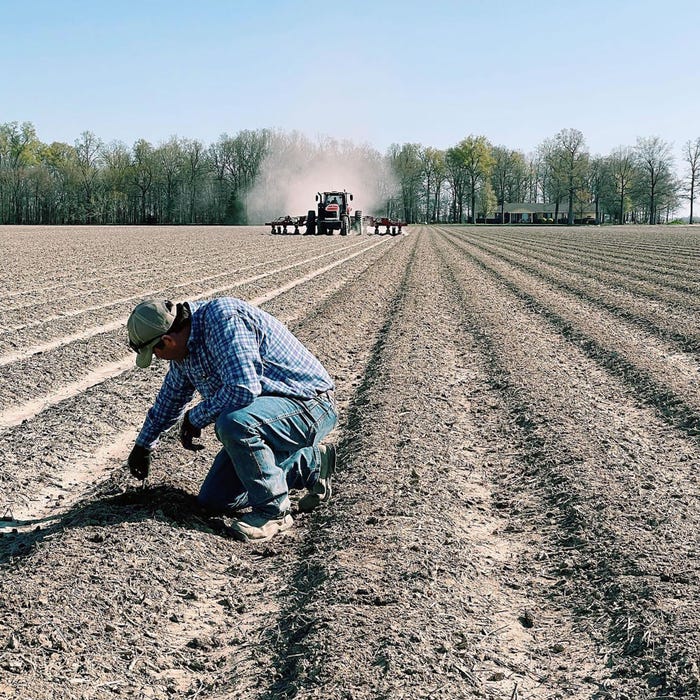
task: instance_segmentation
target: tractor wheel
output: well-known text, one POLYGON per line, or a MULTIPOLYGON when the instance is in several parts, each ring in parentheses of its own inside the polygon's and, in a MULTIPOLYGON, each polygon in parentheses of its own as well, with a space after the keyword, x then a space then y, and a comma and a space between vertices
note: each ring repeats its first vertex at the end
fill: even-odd
POLYGON ((306 235, 316 235, 316 214, 314 210, 309 210, 307 216, 306 235))
POLYGON ((347 237, 350 225, 349 218, 346 214, 342 218, 341 222, 340 235, 347 237))
POLYGON ((317 234, 320 235, 326 235, 327 233, 327 227, 325 223, 319 223, 317 226, 317 234))

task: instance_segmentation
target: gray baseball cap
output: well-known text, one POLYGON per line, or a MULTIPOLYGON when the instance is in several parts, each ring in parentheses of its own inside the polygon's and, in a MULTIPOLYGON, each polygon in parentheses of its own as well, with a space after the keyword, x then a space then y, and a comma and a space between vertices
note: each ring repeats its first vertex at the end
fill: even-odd
POLYGON ((137 305, 132 312, 127 322, 127 326, 129 338, 129 346, 137 353, 136 365, 141 368, 146 368, 151 364, 154 347, 169 330, 176 318, 177 308, 175 304, 169 300, 147 299, 137 305))

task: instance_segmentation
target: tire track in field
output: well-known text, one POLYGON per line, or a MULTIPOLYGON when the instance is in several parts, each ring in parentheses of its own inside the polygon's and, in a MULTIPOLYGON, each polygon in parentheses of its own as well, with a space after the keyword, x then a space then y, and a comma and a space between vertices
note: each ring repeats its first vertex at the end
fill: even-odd
MULTIPOLYGON (((196 692, 209 698, 233 682, 238 697, 254 694, 261 680, 275 673, 267 664, 272 654, 261 642, 278 619, 277 611, 288 583, 279 570, 299 555, 296 544, 310 537, 304 525, 308 516, 297 517, 301 524, 270 546, 248 546, 218 536, 213 521, 210 525, 190 510, 191 492, 200 479, 192 480, 192 471, 204 473, 208 465, 186 463, 191 458, 167 438, 160 449, 152 477, 156 482, 144 492, 125 486, 132 483, 121 469, 97 489, 102 501, 76 505, 58 526, 27 535, 15 546, 7 536, 1 541, 4 558, 15 556, 14 564, 5 568, 7 623, 12 627, 22 614, 19 602, 39 590, 42 594, 33 602, 32 616, 42 624, 22 633, 23 654, 30 660, 45 660, 35 630, 52 639, 63 639, 64 644, 45 669, 42 663, 28 665, 17 679, 17 692, 26 692, 38 700, 73 691, 74 664, 83 664, 81 692, 99 698, 104 681, 115 682, 121 690, 138 696, 165 691, 166 684, 173 684, 175 696, 196 692), (157 479, 162 475, 173 487, 158 486, 157 479)), ((345 395, 362 372, 368 349, 400 280, 408 249, 400 240, 386 246, 381 264, 367 267, 330 297, 321 297, 312 287, 296 304, 307 307, 307 314, 292 329, 339 378, 339 396, 345 395)), ((289 308, 284 295, 270 302, 269 310, 276 314, 289 308)), ((115 388, 115 398, 134 389, 133 383, 115 388)), ((155 383, 152 376, 146 386, 151 396, 155 383)), ((129 422, 134 411, 120 417, 129 422)), ((142 420, 144 407, 135 407, 142 420)))
POLYGON ((697 645, 698 615, 673 599, 692 600, 699 589, 700 572, 692 554, 694 543, 693 532, 700 523, 696 500, 688 484, 698 485, 692 462, 698 459, 697 443, 664 433, 650 417, 623 408, 630 398, 610 394, 595 370, 576 358, 577 348, 566 349, 564 338, 548 338, 537 328, 548 324, 507 284, 497 279, 465 250, 444 237, 444 258, 462 292, 465 328, 473 334, 489 361, 492 386, 500 392, 512 420, 502 429, 513 434, 525 453, 519 469, 509 468, 502 477, 510 493, 502 505, 516 514, 517 527, 544 533, 553 541, 543 558, 559 581, 551 590, 554 598, 568 605, 594 637, 601 633, 600 645, 613 659, 604 684, 613 691, 631 685, 629 697, 636 697, 652 675, 658 688, 681 695, 698 685, 690 660, 697 645), (674 596, 675 568, 688 562, 682 578, 689 586, 683 594, 674 596), (673 503, 675 513, 666 510, 673 503))
MULTIPOLYGON (((640 366, 626 357, 613 347, 609 347, 610 339, 597 340, 551 307, 549 302, 542 302, 504 274, 482 260, 471 252, 467 252, 471 259, 527 304, 528 308, 548 321, 562 336, 585 352, 587 356, 594 360, 606 370, 629 386, 635 393, 637 399, 655 410, 666 422, 695 440, 700 439, 700 406, 688 402, 685 397, 672 388, 658 381, 653 370, 640 366)), ((693 370, 685 363, 680 366, 678 380, 682 383, 682 388, 692 392, 693 398, 698 395, 697 378, 688 373, 693 370)), ((663 354, 656 359, 663 363, 663 354)), ((650 352, 650 345, 645 349, 650 352)), ((459 244, 453 244, 459 249, 459 244)))
MULTIPOLYGON (((154 274, 153 263, 139 267, 135 267, 131 264, 121 264, 116 272, 105 274, 105 268, 103 267, 81 271, 80 277, 68 277, 60 283, 25 288, 11 292, 4 290, 0 295, 0 301, 21 296, 29 296, 31 301, 13 306, 3 303, 3 311, 12 311, 38 304, 35 298, 37 294, 69 288, 73 289, 71 296, 88 293, 89 294, 99 293, 106 286, 105 282, 114 281, 124 278, 132 279, 152 278, 154 274), (85 284, 92 285, 99 285, 96 287, 89 286, 86 293, 85 284)), ((170 274, 179 274, 183 268, 198 267, 214 257, 210 255, 178 261, 169 261, 168 270, 170 274)), ((61 298, 69 297, 64 293, 61 298)))
MULTIPOLYGON (((105 288, 112 288, 117 281, 127 277, 127 282, 137 290, 149 284, 165 284, 175 277, 180 277, 184 274, 191 274, 191 270, 199 270, 209 267, 214 260, 222 264, 220 255, 211 255, 179 261, 168 261, 167 271, 154 271, 154 263, 142 268, 134 268, 112 275, 89 276, 87 280, 74 280, 61 285, 54 285, 18 293, 30 296, 30 300, 13 306, 2 304, 0 322, 5 318, 12 319, 12 312, 34 309, 34 315, 39 315, 42 308, 58 303, 65 304, 68 300, 88 297, 103 296, 105 288), (70 293, 63 291, 56 301, 45 300, 45 294, 37 300, 37 293, 63 289, 67 287, 74 287, 70 293)), ((265 262, 245 266, 244 268, 238 267, 247 257, 240 252, 238 258, 226 261, 227 270, 211 277, 223 276, 233 268, 240 272, 246 269, 253 269, 265 264, 265 262)), ((284 260, 294 257, 293 253, 279 259, 284 260)), ((3 328, 10 328, 5 320, 3 328)))
MULTIPOLYGON (((94 366, 98 367, 123 359, 126 348, 122 325, 110 332, 90 337, 89 342, 64 345, 51 352, 36 355, 4 367, 0 367, 0 412, 33 401, 47 393, 50 387, 53 392, 83 379, 75 379, 94 366)), ((369 265, 376 264, 377 259, 386 253, 379 247, 366 254, 355 258, 335 272, 317 278, 322 282, 327 277, 331 277, 326 288, 329 292, 347 282, 347 278, 369 265)), ((257 284, 236 290, 238 296, 245 298, 260 297, 269 291, 272 281, 279 287, 285 276, 269 281, 266 285, 257 284)), ((312 283, 303 283, 299 290, 307 287, 312 283)))
MULTIPOLYGON (((42 490, 32 496, 23 510, 15 507, 13 511, 13 520, 26 520, 29 516, 44 517, 48 511, 41 508, 47 500, 51 501, 56 495, 84 487, 85 482, 98 480, 111 466, 104 458, 113 454, 125 454, 138 432, 130 428, 113 436, 109 453, 99 450, 96 454, 75 460, 70 468, 57 475, 52 476, 53 481, 60 477, 60 484, 55 483, 47 490, 42 490)), ((3 429, 11 429, 33 419, 46 409, 61 403, 70 402, 81 394, 121 375, 134 370, 133 354, 124 359, 97 369, 87 377, 54 393, 0 413, 0 437, 3 429)), ((385 243, 383 239, 362 250, 279 287, 251 300, 253 304, 263 306, 274 299, 331 271, 368 251, 385 243)), ((64 508, 83 497, 80 492, 64 502, 64 508)), ((48 506, 53 511, 53 502, 48 506)))
MULTIPOLYGON (((1 285, 6 293, 13 285, 20 288, 11 294, 26 294, 28 288, 35 292, 40 290, 30 286, 39 278, 59 280, 63 283, 70 283, 79 280, 93 279, 107 271, 119 274, 129 274, 134 268, 133 260, 139 261, 152 255, 152 262, 157 264, 172 253, 183 252, 188 260, 196 259, 204 260, 200 250, 209 249, 208 256, 213 251, 222 256, 227 251, 226 238, 234 230, 230 227, 183 227, 177 226, 157 229, 132 227, 66 227, 58 235, 53 235, 43 227, 34 227, 23 235, 9 237, 17 241, 18 253, 13 259, 6 255, 5 261, 12 274, 5 277, 6 284, 1 285), (130 262, 113 263, 117 257, 130 262), (96 266, 88 267, 86 263, 100 261, 96 266), (41 236, 41 245, 35 242, 41 236), (29 274, 21 274, 29 268, 29 274)), ((7 229, 0 227, 0 240, 8 241, 7 229)), ((181 263, 171 260, 175 268, 181 263)), ((249 241, 254 240, 254 236, 248 236, 249 241)), ((263 229, 257 229, 258 236, 263 229)))
MULTIPOLYGON (((53 392, 0 412, 0 429, 12 427, 32 418, 47 407, 54 405, 79 394, 91 387, 115 377, 133 367, 133 355, 130 354, 117 361, 98 367, 80 380, 53 392)), ((289 282, 260 296, 253 298, 250 302, 255 305, 261 305, 271 300, 340 266, 384 243, 380 240, 352 254, 289 282)), ((231 287, 225 287, 207 291, 188 299, 192 301, 207 298, 221 291, 227 291, 231 287)), ((242 284, 271 276, 282 271, 278 269, 268 273, 261 274, 240 283, 242 284)))
MULTIPOLYGON (((135 276, 133 265, 129 271, 114 276, 90 277, 86 280, 72 282, 73 286, 78 288, 69 298, 87 297, 91 299, 97 296, 103 298, 105 287, 112 288, 115 281, 128 276, 131 284, 125 285, 133 289, 129 294, 140 291, 147 285, 171 283, 173 278, 189 274, 194 270, 213 268, 216 274, 195 281, 200 282, 225 276, 266 265, 278 264, 293 259, 300 259, 320 250, 328 249, 328 245, 321 245, 322 242, 309 241, 304 248, 279 249, 279 257, 248 265, 241 266, 257 253, 254 249, 237 247, 234 258, 230 254, 223 257, 221 251, 210 251, 207 256, 188 257, 182 262, 175 260, 169 262, 166 269, 162 269, 161 262, 154 259, 150 265, 142 270, 142 276, 135 276), (96 282, 100 283, 98 287, 94 286, 96 282), (86 283, 91 286, 86 290, 86 283)), ((66 294, 60 295, 60 300, 50 301, 36 299, 36 294, 32 293, 30 302, 13 307, 5 305, 0 309, 5 329, 16 315, 7 313, 14 311, 24 311, 25 317, 32 308, 32 315, 44 317, 56 311, 56 305, 60 304, 61 311, 65 310, 66 294)))

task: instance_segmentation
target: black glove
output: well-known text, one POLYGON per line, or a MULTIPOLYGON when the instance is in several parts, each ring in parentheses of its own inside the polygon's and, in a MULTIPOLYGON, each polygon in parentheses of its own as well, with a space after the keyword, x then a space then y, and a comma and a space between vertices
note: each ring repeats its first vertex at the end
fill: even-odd
POLYGON ((201 438, 201 428, 194 427, 189 420, 189 410, 184 414, 180 430, 180 441, 183 447, 188 450, 197 451, 204 449, 204 445, 193 443, 193 438, 201 438))
POLYGON ((133 448, 128 458, 128 465, 132 476, 143 481, 148 476, 151 462, 151 450, 136 443, 133 448))

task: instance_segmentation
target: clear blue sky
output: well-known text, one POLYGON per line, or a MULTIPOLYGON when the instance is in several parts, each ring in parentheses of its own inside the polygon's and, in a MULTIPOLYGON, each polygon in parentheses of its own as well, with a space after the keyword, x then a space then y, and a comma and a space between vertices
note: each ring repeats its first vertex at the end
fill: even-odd
POLYGON ((223 132, 272 127, 369 143, 382 151, 393 142, 416 142, 445 149, 469 134, 483 134, 493 143, 529 151, 564 127, 581 129, 592 153, 606 153, 618 145, 634 144, 636 137, 657 135, 674 143, 678 161, 683 142, 700 137, 700 94, 699 67, 700 0, 570 0, 396 1, 320 2, 316 0, 190 0, 34 1, 0 0, 0 122, 31 121, 41 140, 74 142, 83 130, 90 130, 106 142, 119 139, 130 145, 140 137, 155 143, 174 135, 212 142, 223 132))

